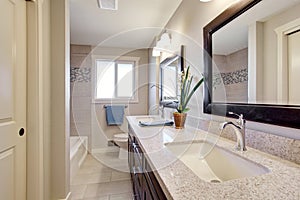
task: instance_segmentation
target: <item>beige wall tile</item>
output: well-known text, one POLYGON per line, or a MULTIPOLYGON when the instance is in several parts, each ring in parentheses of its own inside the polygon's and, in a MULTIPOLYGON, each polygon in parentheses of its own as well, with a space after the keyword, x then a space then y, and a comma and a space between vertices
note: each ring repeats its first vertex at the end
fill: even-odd
POLYGON ((90 82, 76 82, 74 83, 75 82, 71 83, 71 99, 75 97, 92 97, 92 89, 91 89, 92 87, 90 82))
POLYGON ((88 54, 90 53, 92 49, 90 45, 79 45, 71 44, 70 50, 71 54, 88 54))
POLYGON ((89 97, 83 96, 75 96, 77 97, 72 97, 71 100, 71 108, 75 111, 73 112, 81 110, 86 110, 90 112, 91 108, 91 97, 87 96, 89 97))

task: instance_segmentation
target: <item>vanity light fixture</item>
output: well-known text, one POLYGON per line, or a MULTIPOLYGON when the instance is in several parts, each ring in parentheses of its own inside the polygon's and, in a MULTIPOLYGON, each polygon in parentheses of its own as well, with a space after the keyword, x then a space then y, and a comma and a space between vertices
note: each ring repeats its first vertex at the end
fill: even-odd
POLYGON ((202 2, 210 2, 212 0, 199 0, 202 2))
POLYGON ((166 49, 169 47, 170 47, 171 43, 171 38, 169 33, 166 32, 162 34, 160 38, 156 43, 155 47, 153 48, 152 55, 153 57, 157 57, 161 55, 160 54, 161 50, 166 49))
POLYGON ((109 10, 118 10, 118 0, 97 0, 98 6, 99 8, 109 10))

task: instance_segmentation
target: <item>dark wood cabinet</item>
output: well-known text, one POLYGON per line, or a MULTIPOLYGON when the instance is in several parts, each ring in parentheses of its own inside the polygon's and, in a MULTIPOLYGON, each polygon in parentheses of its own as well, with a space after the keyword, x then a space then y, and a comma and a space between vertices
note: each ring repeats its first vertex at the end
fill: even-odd
POLYGON ((143 152, 141 148, 138 140, 132 132, 129 126, 129 130, 128 153, 128 159, 131 176, 132 184, 133 188, 134 196, 136 200, 163 200, 167 199, 158 182, 153 171, 150 166, 148 161, 143 152))

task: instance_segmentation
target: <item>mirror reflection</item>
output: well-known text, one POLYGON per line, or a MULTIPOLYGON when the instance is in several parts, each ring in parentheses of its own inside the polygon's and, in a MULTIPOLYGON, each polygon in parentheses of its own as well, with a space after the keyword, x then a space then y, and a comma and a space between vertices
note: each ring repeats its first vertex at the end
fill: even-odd
POLYGON ((213 47, 213 102, 246 103, 279 104, 300 105, 300 94, 297 88, 297 80, 300 76, 300 11, 300 0, 263 0, 237 18, 214 33, 212 41, 213 47))
POLYGON ((180 69, 180 64, 179 66, 180 61, 179 59, 180 57, 176 55, 176 56, 171 57, 166 59, 160 64, 161 78, 161 101, 175 101, 179 100, 177 98, 179 94, 178 92, 178 88, 180 69))

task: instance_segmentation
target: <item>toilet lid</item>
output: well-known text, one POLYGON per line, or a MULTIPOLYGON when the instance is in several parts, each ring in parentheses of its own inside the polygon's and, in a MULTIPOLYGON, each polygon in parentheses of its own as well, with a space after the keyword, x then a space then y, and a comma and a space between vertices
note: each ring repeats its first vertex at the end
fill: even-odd
POLYGON ((126 139, 128 138, 128 135, 126 134, 115 134, 114 136, 115 138, 126 139))

